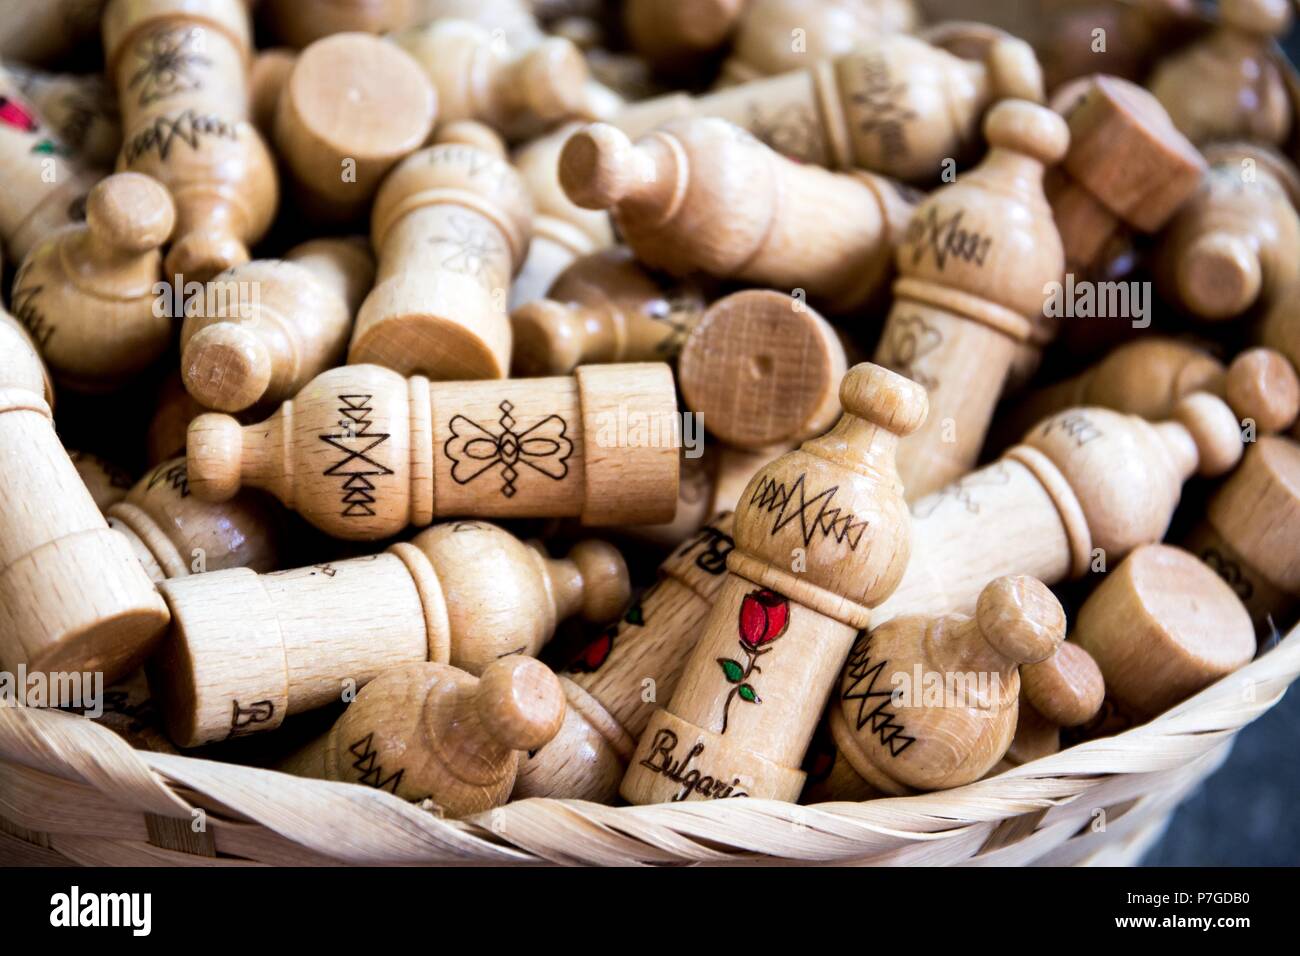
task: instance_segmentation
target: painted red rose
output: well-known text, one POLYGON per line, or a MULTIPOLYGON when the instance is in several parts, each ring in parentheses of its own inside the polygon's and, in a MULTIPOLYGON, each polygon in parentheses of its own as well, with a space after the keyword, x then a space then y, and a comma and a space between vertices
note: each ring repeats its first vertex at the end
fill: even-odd
POLYGON ((4 96, 0 96, 0 121, 6 124, 27 132, 34 132, 39 128, 33 116, 23 104, 4 96))
POLYGON ((767 588, 752 592, 743 599, 739 620, 740 641, 745 648, 752 651, 772 642, 784 634, 789 622, 789 605, 786 598, 767 588))
POLYGON ((604 663, 612 649, 614 637, 614 629, 610 628, 588 644, 580 651, 569 665, 570 672, 589 673, 598 670, 604 663))

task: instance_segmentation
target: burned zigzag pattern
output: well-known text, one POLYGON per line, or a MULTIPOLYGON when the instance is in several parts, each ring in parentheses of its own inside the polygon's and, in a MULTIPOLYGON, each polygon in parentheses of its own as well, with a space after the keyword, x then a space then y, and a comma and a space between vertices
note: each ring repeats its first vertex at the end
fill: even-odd
POLYGON ((881 745, 887 747, 892 757, 897 757, 917 739, 903 734, 904 727, 888 709, 892 696, 891 688, 877 689, 876 685, 888 663, 885 658, 873 663, 871 656, 871 637, 862 634, 855 644, 846 666, 847 685, 842 694, 842 701, 857 701, 856 731, 860 731, 870 722, 872 732, 878 735, 881 745))
POLYGON ((150 490, 159 485, 165 483, 178 493, 181 498, 189 497, 190 491, 186 461, 181 461, 168 465, 159 466, 150 477, 147 486, 150 490))
POLYGON ((358 772, 358 782, 379 789, 386 789, 396 795, 398 787, 404 774, 404 767, 384 778, 382 765, 377 762, 378 753, 373 747, 373 731, 349 746, 349 752, 357 758, 351 766, 358 772))
POLYGON ((808 499, 806 492, 805 474, 800 474, 791 487, 766 476, 762 477, 750 500, 750 504, 775 516, 770 534, 774 536, 783 528, 797 519, 805 547, 809 546, 817 532, 840 543, 847 543, 850 549, 855 550, 869 524, 865 521, 856 520, 856 516, 831 505, 839 485, 831 486, 808 499))
POLYGON ((373 450, 388 440, 391 434, 372 432, 370 418, 374 410, 371 405, 372 394, 339 395, 340 429, 339 433, 319 435, 321 440, 344 453, 345 457, 336 462, 322 473, 328 476, 344 476, 341 516, 349 517, 373 516, 375 499, 373 478, 393 474, 392 470, 369 456, 373 450))

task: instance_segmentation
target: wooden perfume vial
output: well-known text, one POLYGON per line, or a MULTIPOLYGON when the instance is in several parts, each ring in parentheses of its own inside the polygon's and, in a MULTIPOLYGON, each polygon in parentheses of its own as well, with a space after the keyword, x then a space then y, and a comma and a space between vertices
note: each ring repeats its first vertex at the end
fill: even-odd
POLYGON ((58 384, 79 391, 111 391, 154 363, 171 346, 173 323, 158 294, 162 259, 159 249, 172 232, 176 217, 171 197, 162 185, 146 175, 127 172, 105 178, 91 190, 86 205, 86 222, 57 231, 34 246, 15 279, 12 299, 15 312, 33 334, 58 384))
POLYGON ((598 624, 612 619, 629 600, 627 569, 618 551, 600 541, 580 541, 566 559, 550 559, 537 543, 527 544, 486 522, 458 521, 434 527, 380 554, 262 575, 241 567, 166 582, 161 589, 173 612, 174 627, 150 666, 150 680, 173 741, 184 747, 279 727, 287 715, 321 707, 366 684, 389 667, 428 661, 447 663, 475 674, 506 655, 535 655, 562 619, 578 613, 598 624))
POLYGON ((736 126, 718 119, 685 119, 668 123, 634 143, 613 125, 593 124, 571 136, 560 157, 560 181, 572 201, 587 209, 609 209, 624 239, 643 263, 677 276, 697 272, 790 290, 799 289, 834 313, 859 308, 884 288, 892 273, 894 248, 911 216, 911 203, 892 182, 866 173, 838 174, 785 159, 736 126))
POLYGON ((388 670, 362 690, 329 732, 285 760, 278 769, 301 776, 359 783, 387 791, 410 801, 431 800, 453 819, 489 810, 508 801, 521 757, 549 742, 559 730, 565 714, 565 699, 559 681, 540 661, 517 656, 494 662, 478 679, 453 667, 436 663, 410 664, 388 670))
POLYGON ((205 293, 190 300, 180 336, 182 378, 189 393, 206 408, 235 413, 259 404, 278 403, 291 397, 317 374, 341 364, 352 329, 353 317, 373 282, 375 264, 364 241, 355 239, 318 239, 297 246, 281 260, 259 260, 234 267, 209 281, 205 293))
POLYGON ((1064 277, 1063 248, 1041 185, 1044 168, 1064 156, 1070 137, 1065 123, 1054 111, 1024 101, 1003 101, 989 112, 984 129, 992 149, 977 168, 930 195, 917 209, 896 258, 900 276, 894 286, 894 299, 874 360, 914 380, 927 390, 931 412, 924 426, 899 446, 898 468, 910 501, 919 498, 967 473, 974 466, 1018 344, 1027 341, 1034 317, 1043 311, 1045 288, 1064 277))
MULTIPOLYGON (((81 162, 92 168, 110 167, 117 156, 121 143, 121 129, 115 96, 100 74, 51 73, 6 60, 0 67, 0 74, 8 74, 68 151, 81 162)), ((7 85, 5 80, 0 79, 0 88, 7 85)))
POLYGON ((587 525, 655 523, 671 518, 677 497, 679 427, 672 373, 665 364, 629 364, 579 367, 574 377, 483 382, 432 383, 420 376, 408 379, 375 365, 345 366, 321 374, 263 423, 243 427, 231 416, 206 414, 191 423, 188 435, 188 468, 192 491, 203 500, 224 501, 244 485, 265 489, 326 533, 342 538, 374 541, 411 526, 422 527, 441 514, 487 517, 579 517, 587 525))
POLYGON ((633 804, 743 796, 795 800, 805 775, 798 769, 829 692, 857 631, 870 623, 871 608, 889 594, 902 575, 909 556, 909 521, 893 459, 899 438, 918 428, 927 413, 923 388, 880 367, 862 363, 847 373, 839 395, 845 414, 827 435, 807 442, 758 473, 743 496, 735 518, 735 547, 727 557, 728 575, 667 707, 655 711, 641 737, 619 792, 633 804))
POLYGON ((290 175, 299 206, 316 219, 349 222, 366 212, 386 173, 403 158, 426 144, 438 112, 438 97, 418 63, 380 38, 361 33, 342 33, 320 39, 299 53, 280 92, 274 123, 274 145, 290 175))
POLYGON ((576 654, 559 675, 568 703, 564 724, 554 740, 522 759, 513 798, 548 797, 613 802, 635 744, 655 710, 653 701, 671 698, 698 633, 698 625, 708 614, 726 576, 726 558, 733 546, 731 513, 723 513, 704 525, 660 566, 657 582, 629 607, 619 621, 598 634, 576 654))
POLYGON ((0 466, 5 474, 6 494, 0 497, 0 608, 0 668, 14 673, 21 665, 30 672, 101 671, 107 684, 139 667, 168 621, 167 609, 124 538, 109 528, 54 431, 51 409, 41 394, 47 382, 38 358, 8 322, 1 322, 0 356, 0 466))
POLYGON ((533 205, 523 180, 504 158, 504 148, 487 130, 479 145, 447 141, 410 155, 387 176, 374 202, 371 237, 378 261, 376 283, 357 316, 347 360, 352 364, 376 363, 406 374, 423 374, 438 380, 503 378, 509 367, 511 340, 506 308, 510 278, 523 262, 529 243, 533 205))
POLYGON ((582 364, 633 361, 669 361, 675 358, 703 314, 706 305, 702 289, 691 279, 676 281, 644 268, 627 246, 613 246, 577 259, 559 275, 544 298, 524 303, 510 312, 514 342, 512 366, 517 375, 530 376, 568 374, 582 364))
POLYGON ((915 38, 900 34, 880 36, 837 59, 816 64, 798 72, 756 80, 697 97, 679 93, 632 104, 613 121, 632 138, 647 134, 665 122, 689 116, 722 118, 743 127, 772 148, 792 159, 834 169, 862 169, 911 183, 928 184, 939 180, 947 164, 967 165, 978 153, 979 131, 986 109, 1004 97, 1043 102, 1042 72, 1030 46, 1019 39, 995 31, 977 51, 978 59, 964 59, 915 38))
POLYGON ((249 259, 248 246, 262 238, 279 203, 275 166, 265 144, 249 120, 250 26, 248 8, 239 0, 110 0, 102 21, 107 72, 116 87, 121 111, 124 141, 117 168, 145 173, 162 182, 171 192, 177 211, 177 231, 165 262, 165 273, 198 282, 249 259))
POLYGON ((1043 661, 1054 655, 1065 636, 1066 618, 1059 603, 1043 583, 1025 576, 997 578, 981 590, 974 615, 901 616, 856 638, 830 709, 830 727, 840 755, 875 791, 896 795, 958 787, 981 778, 1004 757, 1016 732, 1021 684, 1019 665, 1043 661))

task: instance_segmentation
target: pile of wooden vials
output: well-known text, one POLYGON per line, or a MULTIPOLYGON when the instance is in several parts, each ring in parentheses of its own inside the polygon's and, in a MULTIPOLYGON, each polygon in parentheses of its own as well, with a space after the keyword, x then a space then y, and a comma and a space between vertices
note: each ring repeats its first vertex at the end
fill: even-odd
POLYGON ((1181 3, 1074 2, 1072 19, 980 23, 992 3, 856 0, 41 0, 0 26, 0 233, 6 270, 0 343, 0 672, 61 686, 61 674, 95 675, 102 706, 43 701, 111 727, 135 746, 374 787, 456 818, 533 796, 642 804, 700 799, 861 800, 956 787, 1153 718, 1267 651, 1300 612, 1300 120, 1300 82, 1277 45, 1294 12, 1283 0, 1221 0, 1211 19, 1181 3))

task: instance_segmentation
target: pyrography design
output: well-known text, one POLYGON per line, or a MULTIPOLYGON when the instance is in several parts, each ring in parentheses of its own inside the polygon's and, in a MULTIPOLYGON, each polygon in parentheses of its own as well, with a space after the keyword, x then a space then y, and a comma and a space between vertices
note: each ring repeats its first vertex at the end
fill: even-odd
POLYGON ((214 114, 199 114, 189 108, 174 116, 159 116, 130 139, 123 150, 123 162, 128 166, 150 151, 156 151, 160 161, 166 161, 175 142, 179 139, 192 149, 197 150, 205 136, 238 140, 237 125, 214 114))
POLYGON ((241 706, 238 700, 232 700, 232 714, 230 732, 230 736, 236 736, 247 731, 252 725, 269 722, 274 715, 275 709, 273 701, 267 699, 253 702, 246 707, 241 706))
POLYGON ((372 394, 338 395, 341 406, 337 409, 342 416, 338 423, 340 430, 336 433, 319 435, 320 440, 344 453, 344 457, 325 470, 323 475, 344 477, 341 502, 343 507, 341 515, 345 517, 374 517, 375 485, 372 479, 393 474, 392 470, 370 456, 374 450, 388 440, 390 433, 371 432, 372 394))
POLYGON ((885 350, 889 357, 882 364, 911 379, 931 392, 939 387, 938 377, 925 373, 919 366, 928 355, 938 349, 943 341, 942 333, 919 315, 898 313, 891 320, 892 329, 885 350))
POLYGON ((738 616, 739 643, 746 660, 744 664, 732 658, 716 658, 726 680, 732 685, 725 702, 721 733, 725 734, 728 726, 730 708, 736 696, 747 703, 760 704, 762 700, 749 680, 753 674, 763 672, 757 664, 758 658, 772 650, 771 644, 785 633, 789 626, 790 608, 787 598, 769 589, 760 589, 751 592, 743 598, 738 616))
POLYGON ((478 217, 468 214, 454 213, 447 218, 451 233, 428 238, 429 244, 448 247, 447 253, 440 264, 443 268, 470 275, 483 282, 487 282, 489 270, 494 262, 499 261, 504 250, 501 241, 492 228, 484 224, 478 217))
POLYGON ((1243 573, 1240 564, 1226 556, 1220 551, 1212 546, 1203 548, 1198 555, 1204 563, 1219 575, 1232 589, 1243 602, 1251 600, 1254 592, 1254 585, 1243 573))
POLYGON ((56 329, 54 324, 49 321, 38 305, 44 286, 39 284, 33 285, 26 284, 27 272, 27 263, 15 276, 11 297, 11 306, 12 314, 28 332, 38 349, 44 350, 48 345, 56 329))
POLYGON ((369 785, 377 789, 386 789, 396 795, 398 787, 404 774, 404 767, 385 777, 383 767, 378 761, 378 751, 373 748, 373 731, 349 746, 349 752, 357 758, 351 766, 358 774, 357 782, 369 785))
MULTIPOLYGON (((691 538, 681 545, 673 557, 684 557, 699 548, 700 553, 696 556, 695 565, 701 570, 713 575, 720 575, 726 572, 726 556, 734 549, 735 543, 733 538, 711 525, 705 525, 691 538)), ((729 512, 719 517, 726 517, 729 512)))
POLYGON ((185 92, 202 89, 201 81, 194 73, 194 66, 211 66, 211 59, 201 55, 205 31, 197 28, 162 29, 147 38, 136 51, 137 59, 141 64, 128 82, 128 88, 139 90, 138 106, 142 106, 185 92))
POLYGON ((189 497, 190 491, 186 461, 181 461, 166 465, 159 466, 151 475, 146 488, 151 490, 156 486, 165 482, 183 498, 189 497))
POLYGON ((747 126, 757 139, 783 155, 808 162, 812 162, 825 155, 826 151, 818 120, 810 108, 780 104, 765 114, 761 105, 757 103, 750 103, 747 126))
POLYGON ((519 466, 525 466, 555 481, 563 480, 568 475, 568 461, 574 450, 573 442, 567 437, 567 423, 560 415, 550 414, 526 429, 518 430, 512 402, 502 401, 499 406, 501 414, 495 431, 457 413, 448 422, 450 436, 444 444, 444 454, 452 463, 451 478, 459 484, 467 484, 490 470, 497 469, 502 481, 501 494, 509 499, 517 493, 516 481, 520 478, 519 466))
POLYGON ((897 721, 897 716, 888 709, 892 699, 893 686, 877 688, 877 683, 881 678, 888 663, 887 658, 873 662, 871 655, 872 637, 865 632, 860 632, 846 665, 846 685, 842 693, 843 702, 857 701, 856 730, 861 731, 869 722, 872 731, 878 736, 881 745, 887 749, 892 757, 897 757, 917 739, 903 734, 904 726, 897 721))
POLYGON ((997 463, 986 468, 972 473, 917 502, 912 510, 913 518, 924 519, 930 517, 949 501, 961 504, 968 513, 978 515, 981 510, 981 505, 975 494, 978 489, 1007 486, 1011 480, 1011 473, 1005 463, 997 463))
POLYGON ((1086 413, 1078 411, 1073 411, 1054 416, 1044 423, 1040 435, 1045 438, 1055 431, 1061 431, 1080 448, 1092 441, 1101 438, 1104 434, 1086 413))
POLYGON ((774 536, 784 527, 797 519, 800 533, 805 547, 810 546, 815 535, 819 533, 840 543, 847 543, 850 550, 855 550, 869 524, 850 513, 844 515, 841 508, 830 506, 838 489, 838 485, 825 489, 810 498, 806 497, 805 483, 806 475, 801 473, 791 487, 766 475, 761 477, 748 504, 776 515, 769 535, 774 536))
POLYGON ((941 272, 945 269, 950 257, 982 267, 994 239, 977 232, 967 230, 961 226, 965 210, 956 210, 941 219, 938 207, 931 205, 923 215, 914 216, 907 229, 905 243, 912 246, 912 265, 920 264, 927 251, 932 252, 937 266, 941 272))
POLYGON ((877 55, 862 59, 856 92, 849 99, 857 128, 864 135, 878 137, 884 158, 891 160, 904 160, 910 155, 910 149, 907 139, 907 127, 918 115, 905 105, 908 88, 905 82, 893 83, 885 57, 877 55))

